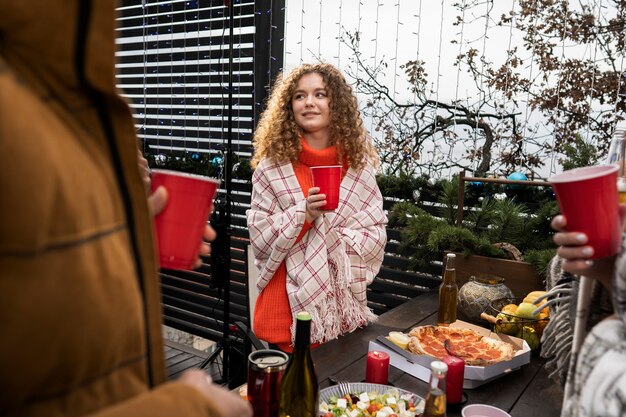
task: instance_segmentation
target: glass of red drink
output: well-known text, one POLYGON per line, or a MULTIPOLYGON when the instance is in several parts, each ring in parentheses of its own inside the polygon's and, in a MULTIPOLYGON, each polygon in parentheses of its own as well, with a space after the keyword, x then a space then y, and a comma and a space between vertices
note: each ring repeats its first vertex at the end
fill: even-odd
POLYGON ((255 417, 278 417, 280 391, 282 379, 289 360, 288 355, 282 351, 267 349, 253 352, 249 355, 248 362, 247 388, 248 398, 252 406, 255 417))

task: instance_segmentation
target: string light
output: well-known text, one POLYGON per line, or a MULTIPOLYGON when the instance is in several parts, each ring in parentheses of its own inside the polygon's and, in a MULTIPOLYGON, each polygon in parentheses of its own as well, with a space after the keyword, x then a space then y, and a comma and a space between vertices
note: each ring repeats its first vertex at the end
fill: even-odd
POLYGON ((145 139, 147 119, 147 87, 148 83, 147 78, 147 56, 145 52, 147 49, 147 42, 146 38, 147 30, 147 6, 142 1, 142 31, 141 29, 142 37, 142 47, 143 51, 142 58, 143 63, 142 67, 143 77, 143 82, 142 91, 143 97, 142 101, 143 107, 143 121, 140 130, 139 136, 143 139, 142 142, 143 148, 142 150, 144 155, 146 154, 148 145, 145 139))
POLYGON ((397 9, 396 30, 395 44, 394 65, 393 90, 393 96, 394 102, 396 97, 396 83, 398 75, 398 52, 399 32, 399 28, 402 23, 400 21, 400 0, 398 0, 396 5, 397 9))
POLYGON ((555 121, 552 145, 553 154, 552 152, 550 167, 550 175, 555 173, 556 158, 557 154, 554 150, 556 145, 556 141, 558 132, 558 127, 561 117, 560 98, 561 86, 561 82, 563 75, 563 63, 565 59, 565 44, 567 16, 567 10, 565 5, 563 3, 563 15, 561 39, 561 56, 559 60, 559 72, 557 86, 557 102, 556 106, 557 116, 555 121))
MULTIPOLYGON (((506 73, 504 93, 502 107, 498 114, 506 113, 507 109, 509 82, 510 79, 509 72, 513 70, 510 66, 510 54, 512 43, 512 31, 514 22, 516 17, 515 9, 516 1, 514 0, 512 2, 511 21, 509 29, 509 39, 507 49, 506 69, 506 73)), ((523 155, 527 155, 527 141, 522 138, 522 145, 523 155)))
MULTIPOLYGON (((358 0, 358 4, 357 15, 358 19, 357 20, 357 36, 361 37, 361 23, 362 19, 361 12, 362 0, 358 0)), ((357 65, 356 72, 356 76, 358 80, 359 78, 359 68, 357 65)), ((360 89, 358 83, 356 90, 358 96, 360 89)), ((372 131, 371 128, 370 131, 372 131)))
MULTIPOLYGON (((479 128, 479 124, 478 111, 486 100, 486 95, 484 89, 484 83, 485 63, 486 41, 489 27, 490 11, 490 2, 485 2, 486 6, 485 17, 485 26, 483 36, 483 43, 481 59, 481 65, 480 82, 481 88, 478 92, 479 100, 477 110, 475 117, 476 124, 473 137, 474 139, 473 147, 476 148, 478 144, 477 143, 477 136, 479 128)), ((482 155, 483 159, 486 155, 482 155)))
MULTIPOLYGON (((200 127, 201 123, 200 114, 201 111, 200 106, 200 96, 201 92, 199 87, 200 83, 201 66, 200 63, 201 56, 200 39, 201 39, 200 32, 200 18, 197 0, 188 2, 185 7, 191 3, 192 7, 195 9, 194 14, 196 22, 196 51, 198 62, 198 67, 196 73, 196 85, 195 90, 196 94, 194 99, 196 107, 192 114, 193 116, 195 112, 196 120, 196 153, 200 155, 200 127)), ((185 72, 186 70, 186 62, 185 64, 185 72)))
POLYGON ((515 6, 517 1, 513 0, 512 3, 511 20, 509 30, 509 37, 507 49, 507 58, 506 63, 507 71, 506 73, 505 84, 503 102, 503 109, 506 109, 506 105, 508 97, 509 85, 510 76, 509 75, 509 63, 510 55, 512 44, 513 32, 513 28, 516 17, 515 6))
MULTIPOLYGON (((267 62, 268 74, 268 84, 266 87, 268 88, 272 81, 270 79, 272 72, 272 62, 274 58, 272 55, 272 45, 274 41, 273 36, 273 30, 270 30, 269 33, 269 40, 268 38, 269 45, 268 64, 267 62)), ((270 21, 270 25, 273 29, 273 0, 270 4, 270 9, 268 12, 270 21)))
MULTIPOLYGON (((421 65, 420 60, 420 40, 421 24, 422 18, 421 20, 422 8, 422 0, 420 0, 419 5, 418 14, 413 16, 416 17, 418 21, 417 28, 417 32, 413 32, 417 35, 416 48, 416 63, 417 65, 421 65)), ((417 89, 416 87, 414 90, 414 102, 417 102, 417 98, 418 94, 417 89)))
POLYGON ((433 115, 434 124, 434 128, 433 137, 435 137, 437 133, 437 121, 439 98, 439 82, 441 74, 440 67, 441 69, 441 60, 442 42, 443 32, 444 10, 444 0, 441 0, 441 16, 440 20, 439 41, 438 51, 437 70, 436 81, 435 100, 434 117, 433 115))
MULTIPOLYGON (((589 95, 589 102, 588 104, 589 108, 587 118, 586 142, 589 143, 590 128, 591 122, 591 110, 594 91, 596 77, 596 73, 595 69, 597 53, 597 35, 598 37, 597 25, 593 42, 594 46, 592 50, 593 54, 591 72, 592 70, 592 77, 589 95)), ((600 22, 601 17, 602 1, 598 2, 598 15, 595 22, 600 22)), ((591 50, 590 53, 591 56, 591 50)))
MULTIPOLYGON (((457 66, 456 83, 455 92, 454 107, 453 128, 456 135, 457 129, 457 113, 458 95, 460 82, 460 71, 461 67, 460 62, 457 66)), ((466 4, 464 0, 461 5, 462 11, 461 24, 459 44, 459 49, 458 56, 461 57, 464 43, 464 36, 465 18, 466 4)), ((474 142, 474 148, 476 148, 476 144, 474 142)))
MULTIPOLYGON (((526 102, 525 113, 525 117, 524 124, 522 130, 522 140, 526 142, 526 131, 528 127, 529 121, 530 99, 530 86, 532 85, 534 64, 534 44, 532 44, 530 52, 531 54, 530 58, 529 75, 528 79, 529 81, 529 85, 527 88, 526 102)), ((530 23, 530 28, 534 31, 537 14, 533 14, 530 23)), ((552 169, 550 172, 552 173, 552 169)))
MULTIPOLYGON (((618 79, 617 87, 616 91, 614 109, 613 114, 617 115, 617 110, 620 99, 621 86, 623 82, 624 72, 624 54, 622 51, 621 55, 620 70, 618 74, 617 73, 618 79)), ((615 116, 615 125, 617 125, 619 119, 615 116)), ((622 22, 624 20, 624 16, 620 16, 622 22)))
POLYGON ((301 14, 300 35, 300 64, 304 63, 303 62, 303 45, 304 33, 305 25, 304 27, 305 6, 305 0, 302 0, 301 7, 301 14))
POLYGON ((322 29, 322 0, 319 0, 319 18, 318 35, 317 40, 318 38, 318 57, 319 59, 322 55, 321 49, 322 29))
MULTIPOLYGON (((376 12, 375 23, 375 36, 372 40, 374 43, 374 54, 373 59, 375 68, 379 69, 379 65, 377 57, 378 43, 379 18, 379 14, 380 6, 381 5, 380 0, 377 0, 376 12)), ((375 131, 374 124, 374 118, 370 118, 370 131, 375 131)))
POLYGON ((377 54, 378 48, 379 26, 379 13, 380 7, 381 5, 380 0, 377 0, 376 12, 375 25, 375 36, 373 40, 374 42, 374 63, 376 67, 378 67, 378 63, 377 54))
MULTIPOLYGON (((174 83, 175 83, 173 74, 170 74, 169 79, 170 94, 169 103, 169 112, 170 120, 169 127, 170 151, 172 150, 174 138, 173 136, 174 130, 173 128, 176 123, 174 116, 174 109, 172 105, 177 95, 174 92, 174 83)), ((172 4, 169 5, 170 11, 169 15, 170 19, 170 27, 166 28, 168 33, 169 31, 170 37, 169 41, 166 41, 166 46, 168 42, 170 48, 169 55, 169 62, 174 62, 173 39, 174 15, 172 12, 172 4)))
POLYGON ((343 0, 340 0, 339 5, 338 31, 337 42, 338 47, 337 54, 337 66, 341 68, 341 47, 342 41, 341 43, 342 35, 342 16, 343 4, 343 0))

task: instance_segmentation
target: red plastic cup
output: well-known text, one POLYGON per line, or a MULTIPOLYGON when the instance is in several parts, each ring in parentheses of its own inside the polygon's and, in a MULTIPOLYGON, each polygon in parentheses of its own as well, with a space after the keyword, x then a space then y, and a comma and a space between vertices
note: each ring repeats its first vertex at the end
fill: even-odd
POLYGON ((568 231, 583 232, 588 236, 588 244, 595 250, 592 259, 602 258, 614 255, 619 252, 621 241, 621 228, 618 204, 617 177, 618 167, 614 165, 600 165, 573 169, 552 177, 549 180, 556 194, 562 214, 566 217, 568 231))
POLYGON ((342 165, 335 165, 333 166, 321 166, 311 167, 311 170, 313 178, 313 185, 320 188, 320 193, 326 195, 326 205, 320 208, 322 210, 334 210, 338 207, 342 165))
POLYGON ((161 184, 168 190, 168 202, 165 208, 155 219, 159 258, 161 267, 171 269, 192 269, 199 254, 200 245, 213 200, 219 185, 219 181, 203 176, 166 170, 152 170, 151 181, 152 192, 161 184))

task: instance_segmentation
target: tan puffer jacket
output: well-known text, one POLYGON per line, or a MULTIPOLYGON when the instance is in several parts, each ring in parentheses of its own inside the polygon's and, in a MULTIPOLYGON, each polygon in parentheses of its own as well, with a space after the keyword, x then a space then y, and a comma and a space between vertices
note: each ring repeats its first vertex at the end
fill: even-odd
POLYGON ((212 416, 213 404, 193 388, 181 383, 162 384, 165 380, 157 267, 144 187, 137 168, 135 127, 127 104, 116 93, 114 79, 114 0, 0 0, 0 332, 0 416, 212 416))

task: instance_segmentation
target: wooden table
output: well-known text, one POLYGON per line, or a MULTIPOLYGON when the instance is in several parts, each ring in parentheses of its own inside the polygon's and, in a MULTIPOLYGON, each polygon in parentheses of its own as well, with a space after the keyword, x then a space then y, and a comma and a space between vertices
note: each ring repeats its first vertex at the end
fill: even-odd
MULTIPOLYGON (((381 335, 386 335, 391 331, 406 331, 415 326, 435 323, 438 301, 437 292, 430 292, 413 299, 381 315, 376 323, 321 346, 312 352, 321 389, 331 384, 329 378, 356 382, 365 380, 366 355, 370 341, 381 335)), ((498 407, 510 413, 512 417, 551 417, 560 415, 563 392, 559 384, 548 378, 548 373, 543 367, 543 359, 533 355, 530 363, 520 369, 477 388, 464 391, 468 396, 468 403, 483 403, 498 407)), ((389 372, 389 381, 396 387, 405 389, 424 397, 426 393, 428 384, 391 366, 389 372)), ((459 409, 449 409, 447 416, 453 417, 462 415, 459 409)))

